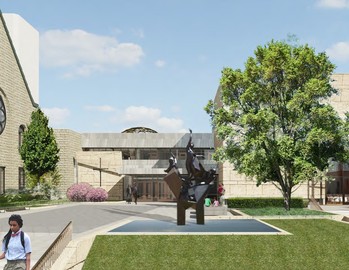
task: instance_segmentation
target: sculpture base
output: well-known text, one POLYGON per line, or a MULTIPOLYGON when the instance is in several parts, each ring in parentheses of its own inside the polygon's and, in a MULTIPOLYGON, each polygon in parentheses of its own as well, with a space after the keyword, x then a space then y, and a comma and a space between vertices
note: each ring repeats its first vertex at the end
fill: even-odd
POLYGON ((192 208, 196 210, 196 218, 197 224, 205 225, 204 214, 204 199, 202 199, 197 202, 190 202, 182 199, 178 199, 180 200, 177 200, 177 225, 185 225, 186 223, 186 211, 188 208, 192 208))
POLYGON ((174 167, 164 178, 164 180, 168 185, 171 190, 177 199, 177 225, 185 225, 186 221, 186 217, 185 213, 186 209, 191 208, 196 209, 196 216, 197 224, 204 224, 204 203, 205 195, 208 189, 209 185, 207 184, 201 184, 189 186, 188 180, 181 178, 177 170, 174 167))

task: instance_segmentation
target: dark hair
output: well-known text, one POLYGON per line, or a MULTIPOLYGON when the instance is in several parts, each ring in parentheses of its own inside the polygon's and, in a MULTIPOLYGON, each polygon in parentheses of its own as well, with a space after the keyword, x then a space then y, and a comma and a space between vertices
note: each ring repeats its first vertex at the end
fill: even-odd
POLYGON ((20 215, 14 214, 10 216, 9 219, 8 223, 10 224, 10 221, 16 221, 21 229, 22 225, 23 227, 23 221, 20 215))

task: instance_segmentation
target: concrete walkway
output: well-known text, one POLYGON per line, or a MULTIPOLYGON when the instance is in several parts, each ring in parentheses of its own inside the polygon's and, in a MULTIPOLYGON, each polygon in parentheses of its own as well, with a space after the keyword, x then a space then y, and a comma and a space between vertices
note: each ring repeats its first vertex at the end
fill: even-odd
MULTIPOLYGON (((32 267, 71 220, 73 224, 73 240, 89 235, 103 234, 116 227, 127 220, 142 219, 150 219, 176 222, 176 207, 175 203, 148 203, 128 204, 124 202, 105 202, 103 203, 73 203, 61 205, 36 208, 21 211, 0 213, 0 231, 4 236, 9 229, 8 222, 9 215, 18 214, 22 216, 24 225, 22 229, 31 237, 32 245, 32 267)), ((0 268, 6 264, 6 260, 0 260, 0 268)), ((187 220, 190 220, 190 212, 186 210, 187 220)))
POLYGON ((324 211, 332 213, 349 217, 349 205, 341 205, 337 204, 339 205, 320 205, 320 206, 323 210, 324 211))

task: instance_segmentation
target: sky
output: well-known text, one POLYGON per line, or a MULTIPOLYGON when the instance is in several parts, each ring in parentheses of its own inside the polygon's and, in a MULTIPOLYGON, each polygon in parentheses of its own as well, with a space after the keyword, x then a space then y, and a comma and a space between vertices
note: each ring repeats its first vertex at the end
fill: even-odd
POLYGON ((167 133, 188 132, 189 128, 195 133, 211 132, 210 118, 204 109, 209 100, 214 98, 219 85, 222 69, 226 67, 243 69, 247 58, 254 55, 254 50, 260 45, 265 45, 272 40, 287 40, 290 35, 295 36, 300 44, 309 44, 317 53, 326 52, 331 62, 336 65, 335 73, 349 73, 349 0, 166 0, 0 0, 0 8, 3 13, 16 13, 38 30, 40 35, 40 46, 39 105, 48 117, 50 127, 69 129, 79 132, 121 132, 128 128, 141 126, 167 133))

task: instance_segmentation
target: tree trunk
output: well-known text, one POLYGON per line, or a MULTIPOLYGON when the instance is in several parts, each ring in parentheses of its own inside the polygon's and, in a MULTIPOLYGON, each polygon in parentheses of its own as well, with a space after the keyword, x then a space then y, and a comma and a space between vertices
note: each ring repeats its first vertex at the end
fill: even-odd
POLYGON ((283 192, 284 202, 284 206, 286 211, 289 211, 291 208, 291 190, 288 190, 283 192))

